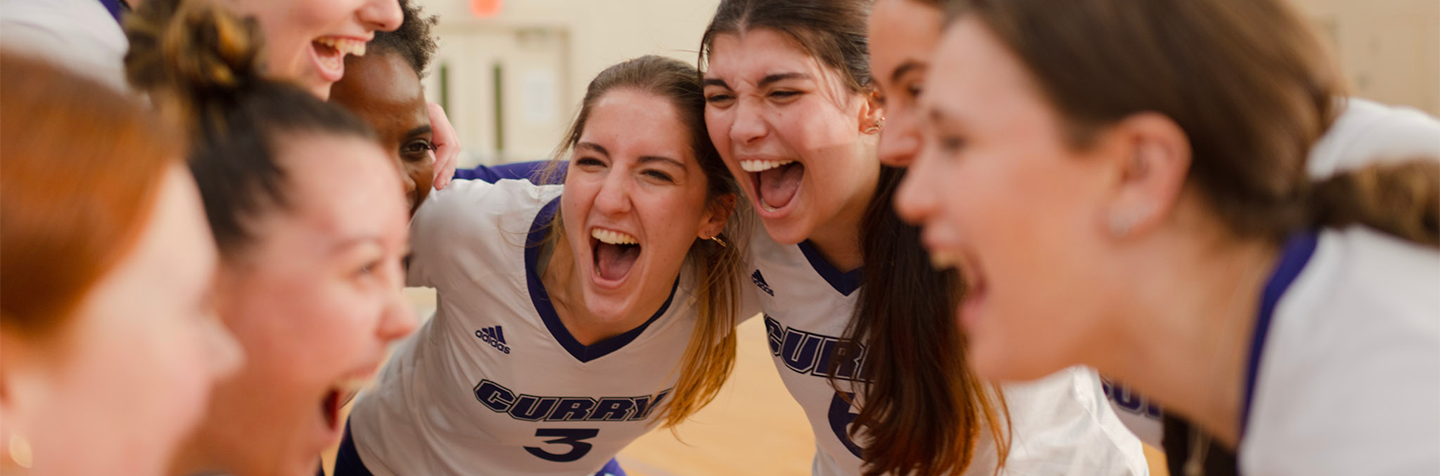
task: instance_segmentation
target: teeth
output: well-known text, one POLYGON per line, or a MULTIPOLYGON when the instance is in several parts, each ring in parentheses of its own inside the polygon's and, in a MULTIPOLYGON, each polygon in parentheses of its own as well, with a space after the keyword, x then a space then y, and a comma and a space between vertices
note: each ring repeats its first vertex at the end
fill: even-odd
POLYGON ((741 163, 742 169, 748 172, 759 172, 779 167, 795 162, 794 160, 743 160, 741 163))
POLYGON ((770 212, 774 212, 778 210, 778 209, 773 207, 762 201, 760 203, 761 208, 766 211, 770 212))
POLYGON ((619 245, 634 244, 638 244, 638 240, 631 235, 620 232, 598 228, 592 229, 592 236, 603 243, 619 245))
POLYGON ((321 37, 314 40, 314 43, 321 44, 332 48, 343 54, 349 54, 357 56, 364 56, 366 52, 366 42, 344 38, 328 37, 321 37))
POLYGON ((955 253, 939 251, 931 251, 930 256, 932 267, 938 270, 944 270, 957 267, 961 261, 960 256, 955 253))

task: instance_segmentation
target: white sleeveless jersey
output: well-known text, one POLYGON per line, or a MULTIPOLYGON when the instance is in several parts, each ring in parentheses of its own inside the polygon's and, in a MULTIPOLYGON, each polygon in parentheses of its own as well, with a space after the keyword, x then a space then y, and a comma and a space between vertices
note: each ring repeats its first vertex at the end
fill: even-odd
MULTIPOLYGON (((1307 171, 1312 179, 1321 179, 1343 171, 1359 168, 1372 163, 1423 158, 1440 159, 1440 120, 1423 112, 1410 108, 1389 106, 1359 98, 1342 98, 1340 106, 1342 111, 1330 128, 1312 148, 1307 161, 1307 171)), ((1163 433, 1160 408, 1153 402, 1113 382, 1106 382, 1106 391, 1122 421, 1146 443, 1159 447, 1163 433)))
MULTIPOLYGON (((812 427, 817 447, 812 466, 812 475, 861 475, 860 447, 847 436, 849 426, 858 413, 832 385, 829 376, 832 357, 857 304, 861 272, 839 273, 806 243, 780 246, 759 228, 750 245, 748 302, 763 312, 771 353, 788 391, 801 404, 812 427)), ((1149 474, 1140 443, 1120 422, 1107 403, 1097 375, 1089 368, 1075 367, 1031 383, 1004 386, 1013 428, 1012 445, 1005 474, 1085 475, 1092 476, 1149 474)), ((863 350, 836 367, 836 378, 847 393, 855 391, 856 378, 863 370, 865 355, 863 350)), ((964 475, 991 475, 995 468, 993 440, 981 440, 974 461, 964 475)))
POLYGON ((1254 476, 1440 475, 1440 252, 1400 240, 1362 226, 1291 237, 1264 292, 1250 353, 1238 456, 1241 473, 1254 476))
POLYGON ((630 332, 590 346, 579 344, 560 322, 534 269, 544 225, 558 209, 561 186, 537 186, 527 181, 505 180, 493 184, 459 179, 444 190, 432 193, 413 219, 408 284, 437 289, 437 313, 398 350, 380 374, 376 387, 360 397, 350 417, 351 433, 363 463, 375 475, 589 475, 599 469, 629 443, 652 428, 677 379, 676 363, 680 362, 694 326, 695 313, 688 282, 678 282, 669 301, 646 324, 630 332))

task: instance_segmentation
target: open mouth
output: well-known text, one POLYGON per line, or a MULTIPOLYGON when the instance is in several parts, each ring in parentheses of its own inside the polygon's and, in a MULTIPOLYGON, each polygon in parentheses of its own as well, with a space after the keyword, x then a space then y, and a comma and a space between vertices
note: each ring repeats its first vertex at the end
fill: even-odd
POLYGON ((344 73, 344 59, 347 54, 358 56, 363 56, 366 51, 366 42, 361 40, 332 36, 323 36, 312 40, 312 52, 314 61, 322 76, 327 80, 333 82, 342 78, 344 73))
POLYGON ((764 212, 776 212, 784 209, 793 203, 804 175, 804 165, 792 160, 741 160, 741 168, 750 174, 755 191, 757 204, 764 212))
POLYGON ((592 254, 594 261, 594 273, 600 282, 611 284, 617 284, 624 281, 640 256, 642 250, 637 238, 627 233, 601 228, 593 228, 591 240, 592 254))
POLYGON ((932 250, 930 254, 933 267, 939 270, 956 269, 961 273, 965 291, 958 311, 961 324, 968 326, 973 326, 978 318, 978 314, 988 294, 988 283, 978 261, 960 252, 936 250, 932 250))
POLYGON ((346 378, 336 382, 326 391, 321 399, 319 408, 322 420, 325 424, 327 429, 333 432, 338 431, 340 427, 340 408, 367 384, 369 377, 364 378, 346 378))

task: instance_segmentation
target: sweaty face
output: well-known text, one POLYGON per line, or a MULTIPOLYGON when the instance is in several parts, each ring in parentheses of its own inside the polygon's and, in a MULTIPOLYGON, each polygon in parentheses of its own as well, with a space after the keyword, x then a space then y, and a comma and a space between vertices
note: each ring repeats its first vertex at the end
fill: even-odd
MULTIPOLYGON (((211 294, 217 260, 215 249, 193 180, 185 169, 176 165, 168 170, 154 207, 132 250, 94 285, 63 332, 62 350, 46 357, 53 365, 46 374, 46 388, 35 412, 23 431, 34 443, 35 466, 57 474, 155 475, 167 472, 172 457, 200 421, 215 380, 235 371, 241 361, 239 347, 215 314, 211 294)), ((7 388, 9 392, 28 393, 21 388, 7 388)))
POLYGON ((714 38, 704 78, 706 101, 706 125, 711 138, 733 175, 746 191, 771 238, 785 245, 807 240, 816 230, 846 228, 849 222, 857 223, 878 178, 879 166, 873 155, 874 141, 860 132, 874 124, 862 124, 862 119, 872 112, 863 96, 846 86, 839 73, 822 65, 788 36, 770 29, 756 29, 737 34, 720 34, 714 38))
POLYGON ((249 363, 240 373, 218 386, 206 423, 194 443, 197 454, 224 471, 237 474, 313 475, 321 450, 337 442, 344 424, 337 416, 342 396, 363 384, 381 364, 388 343, 409 333, 416 323, 401 294, 408 219, 397 173, 387 156, 371 141, 350 137, 308 135, 282 140, 279 155, 288 177, 326 177, 322 180, 293 179, 286 184, 290 209, 269 211, 255 219, 250 229, 259 237, 238 256, 228 259, 221 274, 219 297, 221 315, 249 353, 249 363))
POLYGON ((595 102, 573 153, 566 179, 561 208, 567 238, 575 257, 586 307, 594 317, 604 322, 629 322, 650 317, 669 296, 686 255, 696 239, 710 237, 722 230, 726 217, 713 213, 707 205, 707 179, 694 154, 691 131, 685 126, 674 106, 664 98, 630 89, 617 89, 605 94, 595 102))
POLYGON ((327 98, 332 84, 340 80, 345 74, 344 58, 348 55, 364 55, 366 44, 377 30, 390 31, 399 27, 403 17, 397 0, 225 0, 238 13, 257 18, 265 37, 268 74, 296 82, 322 99, 327 98))
POLYGON ((432 139, 433 133, 427 111, 423 88, 417 74, 399 54, 386 51, 375 51, 364 57, 351 57, 346 60, 347 75, 332 88, 331 101, 341 105, 360 117, 376 131, 382 148, 389 152, 400 168, 411 216, 431 191, 435 159, 432 139))
POLYGON ((961 19, 948 30, 937 49, 921 103, 927 118, 924 147, 897 194, 896 205, 904 219, 923 226, 923 242, 938 262, 958 266, 970 288, 957 314, 970 339, 968 349, 977 372, 992 379, 1032 379, 1079 362, 1083 342, 1096 340, 1099 318, 1107 314, 1104 298, 1116 294, 1105 274, 1108 253, 1104 232, 1098 224, 1113 177, 1091 151, 1076 151, 1066 143, 1060 115, 1046 100, 1021 62, 976 19, 961 19))
POLYGON ((870 61, 873 78, 884 104, 886 122, 881 134, 878 154, 882 163, 896 167, 908 166, 919 152, 922 141, 923 114, 917 109, 926 72, 929 68, 929 57, 940 37, 944 13, 939 9, 914 0, 880 0, 873 7, 868 26, 870 61))

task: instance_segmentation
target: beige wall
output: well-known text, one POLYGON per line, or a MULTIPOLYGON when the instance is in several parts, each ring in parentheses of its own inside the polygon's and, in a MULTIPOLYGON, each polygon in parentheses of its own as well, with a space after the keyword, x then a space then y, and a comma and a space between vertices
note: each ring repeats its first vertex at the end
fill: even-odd
MULTIPOLYGON (((449 65, 451 112, 472 164, 547 158, 569 121, 588 81, 607 65, 645 54, 662 54, 693 63, 701 33, 719 0, 506 0, 503 11, 495 17, 480 20, 470 13, 467 0, 421 0, 431 12, 441 15, 441 60, 449 65), (505 155, 496 154, 493 64, 504 64, 503 87, 505 155)), ((1294 0, 1329 41, 1346 74, 1354 94, 1392 104, 1408 105, 1440 115, 1440 0, 1294 0)), ((426 80, 432 100, 438 99, 438 79, 434 73, 426 80)))

